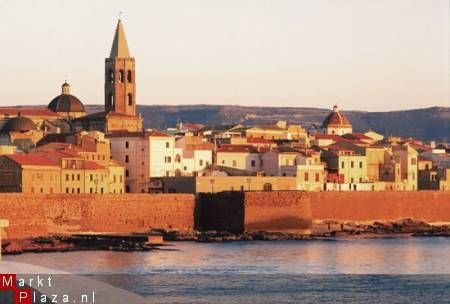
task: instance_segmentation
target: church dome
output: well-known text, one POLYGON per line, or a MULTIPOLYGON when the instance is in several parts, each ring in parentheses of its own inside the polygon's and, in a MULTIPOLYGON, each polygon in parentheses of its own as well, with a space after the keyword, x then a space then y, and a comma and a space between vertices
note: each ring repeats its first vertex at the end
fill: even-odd
POLYGON ((76 97, 70 94, 70 86, 66 81, 62 86, 62 94, 56 97, 49 103, 48 108, 55 112, 85 112, 85 108, 81 101, 76 97))
POLYGON ((322 128, 326 128, 330 126, 347 127, 351 126, 350 122, 344 114, 340 112, 337 106, 338 105, 335 105, 332 112, 327 116, 323 122, 322 127, 322 128))
POLYGON ((33 130, 37 130, 37 127, 35 123, 29 118, 22 116, 19 112, 18 116, 10 119, 5 123, 1 130, 2 133, 17 132, 25 132, 33 130))

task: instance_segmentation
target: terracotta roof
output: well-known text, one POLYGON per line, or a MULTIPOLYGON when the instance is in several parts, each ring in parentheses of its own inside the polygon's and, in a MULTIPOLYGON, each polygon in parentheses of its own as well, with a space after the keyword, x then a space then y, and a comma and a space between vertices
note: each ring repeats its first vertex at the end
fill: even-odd
POLYGON ((203 128, 205 126, 201 124, 189 123, 182 123, 182 128, 185 129, 196 131, 197 131, 203 128))
POLYGON ((48 105, 49 109, 55 112, 86 112, 83 103, 76 97, 70 94, 61 94, 53 99, 48 105))
POLYGON ((5 115, 5 114, 10 115, 18 115, 18 113, 20 113, 25 116, 38 116, 40 117, 45 116, 56 117, 60 116, 56 113, 52 111, 47 108, 41 107, 0 107, 0 114, 5 115))
POLYGON ((22 117, 20 112, 17 117, 10 118, 3 126, 1 130, 1 132, 25 132, 33 130, 37 130, 37 126, 36 125, 30 118, 23 116, 22 117))
POLYGON ((251 143, 264 144, 273 144, 275 143, 271 140, 266 139, 262 138, 254 137, 247 137, 247 143, 251 143))
POLYGON ((91 161, 85 161, 84 164, 84 168, 87 170, 101 170, 106 169, 105 167, 95 162, 91 161))
POLYGON ((223 144, 218 148, 217 152, 237 153, 258 153, 258 151, 254 146, 248 145, 237 145, 227 144, 223 144))
POLYGON ((327 116, 323 122, 322 127, 322 128, 326 128, 330 126, 335 126, 350 127, 351 125, 350 121, 347 118, 344 114, 339 111, 337 106, 334 106, 332 112, 327 116))
POLYGON ((57 151, 69 153, 91 152, 95 152, 96 151, 94 150, 85 149, 80 146, 69 143, 56 142, 52 142, 41 146, 35 149, 38 151, 46 151, 50 152, 57 151))
POLYGON ((107 138, 116 138, 125 137, 123 138, 130 137, 143 137, 147 136, 152 137, 172 137, 172 136, 161 131, 157 130, 153 130, 149 131, 132 132, 124 131, 113 131, 109 133, 105 134, 107 138))
POLYGON ((48 157, 45 154, 41 153, 33 153, 29 154, 18 154, 4 155, 9 158, 15 162, 20 165, 35 166, 52 166, 59 167, 59 163, 55 160, 48 157))
POLYGON ((325 134, 319 133, 315 133, 311 135, 313 135, 315 139, 327 139, 337 141, 341 141, 345 140, 344 138, 338 135, 332 134, 325 134))
POLYGON ((368 140, 374 140, 370 137, 369 137, 362 133, 351 133, 343 135, 344 138, 351 139, 368 140))
POLYGON ((171 137, 171 135, 169 135, 161 131, 157 130, 154 130, 150 132, 149 136, 152 137, 171 137))

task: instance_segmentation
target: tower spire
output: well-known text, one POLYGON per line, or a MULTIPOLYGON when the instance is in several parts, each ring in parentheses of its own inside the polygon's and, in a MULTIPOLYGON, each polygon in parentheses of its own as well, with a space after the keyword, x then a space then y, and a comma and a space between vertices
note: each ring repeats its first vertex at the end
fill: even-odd
POLYGON ((130 54, 126 38, 125 33, 121 19, 121 15, 119 15, 119 17, 115 33, 111 50, 110 54, 110 58, 126 58, 130 57, 130 54))

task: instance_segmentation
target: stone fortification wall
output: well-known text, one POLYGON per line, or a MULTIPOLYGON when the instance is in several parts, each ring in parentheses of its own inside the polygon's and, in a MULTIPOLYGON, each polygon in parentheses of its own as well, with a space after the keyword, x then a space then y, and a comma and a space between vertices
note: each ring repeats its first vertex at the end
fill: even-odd
POLYGON ((0 194, 0 218, 10 220, 10 227, 6 228, 7 238, 20 238, 42 236, 52 234, 90 232, 143 232, 153 228, 191 230, 194 226, 193 217, 195 206, 195 196, 187 194, 157 194, 153 195, 143 194, 109 195, 71 195, 63 194, 41 195, 13 194, 0 194))
POLYGON ((428 222, 450 222, 450 191, 387 191, 385 192, 318 192, 310 193, 312 216, 314 220, 363 221, 371 222, 376 221, 393 221, 401 219, 410 218, 416 220, 428 222))
POLYGON ((225 230, 233 232, 254 231, 285 232, 308 233, 312 221, 319 220, 352 221, 356 222, 393 221, 407 218, 428 222, 450 222, 450 191, 391 192, 321 192, 275 191, 273 192, 238 192, 206 193, 196 196, 189 194, 157 194, 91 195, 87 194, 77 195, 58 194, 46 195, 11 194, 0 194, 0 219, 10 219, 10 227, 6 228, 7 238, 23 238, 68 233, 93 232, 118 232, 123 233, 144 232, 154 228, 174 229, 185 231, 194 229, 203 230, 225 230))
POLYGON ((306 193, 295 191, 283 191, 279 192, 238 192, 204 193, 198 195, 196 226, 197 230, 226 230, 232 232, 249 232, 256 231, 309 233, 311 226, 311 213, 309 197, 306 193))

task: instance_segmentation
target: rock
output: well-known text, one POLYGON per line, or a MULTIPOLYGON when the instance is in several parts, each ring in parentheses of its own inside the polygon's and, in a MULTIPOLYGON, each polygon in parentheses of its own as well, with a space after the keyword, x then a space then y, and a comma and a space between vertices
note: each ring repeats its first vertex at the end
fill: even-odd
POLYGON ((12 241, 3 248, 2 253, 7 254, 20 254, 23 252, 23 248, 22 247, 19 243, 15 241, 12 241))

